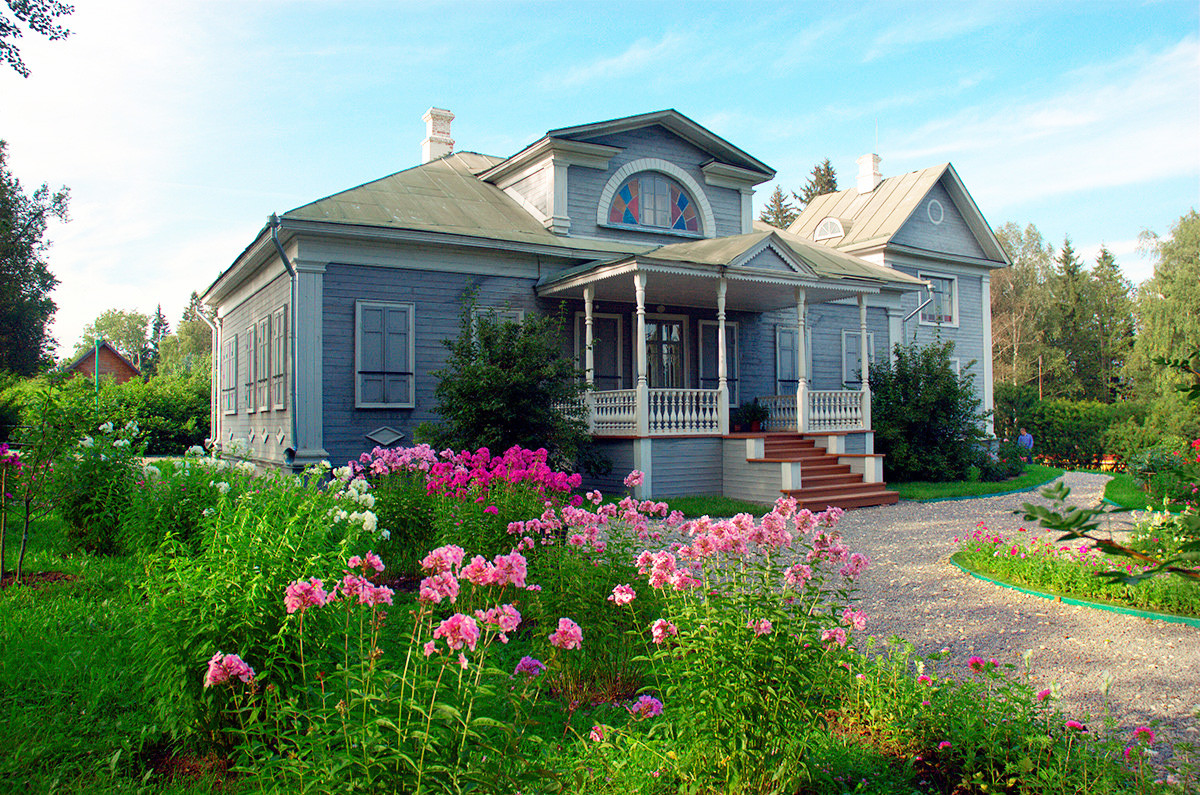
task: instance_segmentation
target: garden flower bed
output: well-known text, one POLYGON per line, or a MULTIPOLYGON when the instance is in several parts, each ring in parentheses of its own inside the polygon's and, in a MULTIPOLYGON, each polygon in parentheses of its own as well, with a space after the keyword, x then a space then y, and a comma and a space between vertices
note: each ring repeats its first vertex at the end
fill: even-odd
MULTIPOLYGON (((141 785, 200 791, 209 784, 162 781, 153 771, 188 766, 218 775, 222 791, 701 793, 1184 791, 1194 778, 1157 788, 1147 762, 1158 740, 1151 725, 1122 737, 1087 731, 1083 717, 1057 714, 1053 694, 1029 686, 1029 671, 979 658, 922 660, 899 638, 877 647, 864 636, 870 620, 855 604, 855 581, 870 562, 841 539, 837 509, 814 515, 785 499, 761 516, 687 520, 664 503, 575 493, 578 477, 550 470, 541 451, 453 453, 414 448, 376 452, 328 477, 319 469, 300 477, 258 476, 197 457, 155 470, 130 466, 126 474, 144 487, 123 492, 142 506, 125 512, 113 536, 122 555, 71 564, 80 580, 5 595, 0 604, 4 664, 0 666, 0 775, 26 789, 131 790, 141 785), (88 661, 89 677, 38 675, 76 657, 88 661), (101 730, 69 743, 73 714, 82 709, 101 730), (415 577, 413 592, 400 591, 395 569, 415 577), (48 645, 34 626, 55 627, 48 645)), ((40 565, 60 558, 35 551, 40 565)))

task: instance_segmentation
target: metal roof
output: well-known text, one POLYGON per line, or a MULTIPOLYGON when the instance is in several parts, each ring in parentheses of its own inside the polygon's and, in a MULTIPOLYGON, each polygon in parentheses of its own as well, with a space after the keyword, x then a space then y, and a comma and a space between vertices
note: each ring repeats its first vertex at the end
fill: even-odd
POLYGON ((501 189, 475 177, 504 159, 468 152, 458 152, 447 156, 332 195, 283 213, 283 219, 330 222, 340 224, 434 232, 591 251, 610 251, 621 254, 648 248, 619 242, 567 237, 553 234, 501 189))
POLYGON ((863 194, 854 188, 814 197, 786 231, 810 241, 817 227, 826 218, 833 217, 841 221, 845 232, 844 236, 821 241, 823 245, 844 249, 886 244, 900 229, 920 202, 941 178, 951 164, 945 163, 936 166, 885 179, 872 192, 863 194))

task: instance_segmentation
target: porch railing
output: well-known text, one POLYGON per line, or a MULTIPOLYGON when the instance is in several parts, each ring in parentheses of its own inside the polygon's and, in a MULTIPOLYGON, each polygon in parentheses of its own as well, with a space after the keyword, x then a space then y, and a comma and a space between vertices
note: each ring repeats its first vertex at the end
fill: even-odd
POLYGON ((652 435, 690 434, 709 435, 719 433, 719 391, 706 389, 649 389, 649 430, 652 435))
POLYGON ((808 432, 859 430, 865 430, 863 400, 864 392, 856 390, 840 390, 822 391, 812 390, 808 392, 809 402, 808 432))
POLYGON ((636 417, 636 399, 637 393, 635 389, 594 391, 587 396, 592 408, 592 430, 595 435, 626 435, 636 433, 637 426, 636 417))
MULTIPOLYGON (((807 390, 809 405, 807 432, 865 430, 863 400, 864 392, 856 390, 807 390)), ((797 399, 795 395, 773 395, 759 398, 759 403, 768 409, 768 417, 762 429, 769 431, 794 431, 798 429, 797 408, 797 399)))

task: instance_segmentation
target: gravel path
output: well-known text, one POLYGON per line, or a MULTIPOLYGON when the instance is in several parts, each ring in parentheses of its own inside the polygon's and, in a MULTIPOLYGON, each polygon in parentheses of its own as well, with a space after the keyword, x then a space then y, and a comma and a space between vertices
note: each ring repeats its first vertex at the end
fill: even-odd
MULTIPOLYGON (((1056 602, 993 585, 963 573, 949 563, 949 556, 958 549, 952 537, 969 534, 979 521, 1007 535, 1025 524, 1016 512, 1023 502, 1046 502, 1036 491, 1004 496, 932 503, 901 502, 897 505, 849 511, 839 526, 851 550, 867 553, 874 562, 860 579, 861 606, 872 620, 867 631, 881 640, 899 634, 925 654, 949 648, 946 672, 966 676, 966 660, 972 653, 1021 666, 1020 654, 1032 648, 1033 681, 1040 689, 1056 681, 1061 688, 1060 709, 1069 716, 1100 716, 1103 707, 1100 690, 1105 671, 1115 677, 1109 693, 1109 710, 1120 726, 1127 729, 1159 719, 1171 740, 1200 741, 1196 712, 1200 709, 1200 629, 1056 602)), ((1107 476, 1069 472, 1065 477, 1074 504, 1093 505, 1100 501, 1107 476)))

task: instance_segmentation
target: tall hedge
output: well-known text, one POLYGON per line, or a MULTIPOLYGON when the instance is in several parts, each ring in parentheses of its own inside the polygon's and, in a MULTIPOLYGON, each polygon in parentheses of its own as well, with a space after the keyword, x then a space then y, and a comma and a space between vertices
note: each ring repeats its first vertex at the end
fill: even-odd
POLYGON ((1021 427, 1028 429, 1034 438, 1034 454, 1059 465, 1088 467, 1097 465, 1104 456, 1123 458, 1153 442, 1153 432, 1148 437, 1145 426, 1150 407, 1142 402, 1124 401, 1108 404, 1098 402, 1061 399, 1038 400, 1034 387, 999 384, 994 391, 995 402, 996 434, 1002 439, 1015 439, 1021 427))

